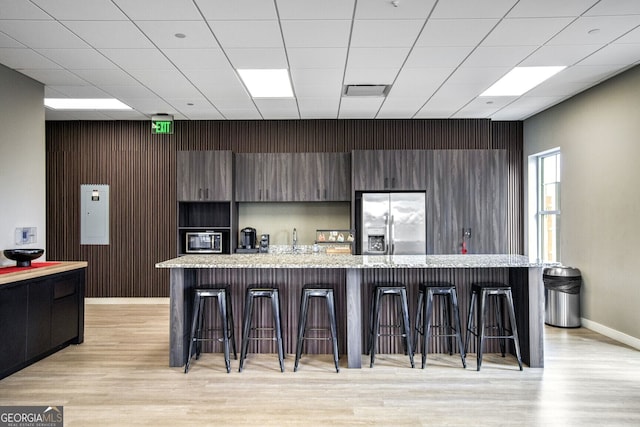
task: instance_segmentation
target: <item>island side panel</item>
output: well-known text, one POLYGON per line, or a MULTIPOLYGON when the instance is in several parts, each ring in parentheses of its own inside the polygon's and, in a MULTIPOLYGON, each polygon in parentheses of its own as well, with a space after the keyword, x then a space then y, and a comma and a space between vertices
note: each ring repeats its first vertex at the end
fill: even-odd
POLYGON ((362 312, 361 298, 362 288, 362 271, 358 269, 348 269, 346 277, 347 323, 347 364, 348 368, 361 368, 362 358, 362 324, 361 320, 362 312))
POLYGON ((530 353, 529 367, 544 368, 544 320, 545 316, 544 309, 544 300, 543 271, 542 267, 530 267, 528 271, 529 307, 529 325, 530 337, 529 341, 530 353))
POLYGON ((192 314, 192 305, 191 295, 196 283, 196 270, 180 268, 172 268, 170 275, 170 354, 169 367, 179 367, 185 365, 188 351, 190 331, 190 321, 192 314))

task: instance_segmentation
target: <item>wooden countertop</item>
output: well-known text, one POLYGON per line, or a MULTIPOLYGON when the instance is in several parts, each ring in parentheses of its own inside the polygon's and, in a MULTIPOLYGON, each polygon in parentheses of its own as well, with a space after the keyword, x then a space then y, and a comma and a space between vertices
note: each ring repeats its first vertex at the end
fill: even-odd
POLYGON ((12 283, 19 281, 36 278, 58 273, 88 267, 88 261, 46 261, 49 262, 56 262, 56 265, 50 265, 34 268, 26 268, 22 270, 4 274, 0 274, 0 285, 12 283))

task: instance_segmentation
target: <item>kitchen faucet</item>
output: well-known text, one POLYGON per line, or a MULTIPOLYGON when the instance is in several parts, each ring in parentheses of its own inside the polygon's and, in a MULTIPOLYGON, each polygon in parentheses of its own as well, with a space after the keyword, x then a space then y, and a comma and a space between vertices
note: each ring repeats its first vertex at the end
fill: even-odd
POLYGON ((297 232, 296 228, 293 228, 292 239, 292 251, 295 252, 297 251, 297 232))

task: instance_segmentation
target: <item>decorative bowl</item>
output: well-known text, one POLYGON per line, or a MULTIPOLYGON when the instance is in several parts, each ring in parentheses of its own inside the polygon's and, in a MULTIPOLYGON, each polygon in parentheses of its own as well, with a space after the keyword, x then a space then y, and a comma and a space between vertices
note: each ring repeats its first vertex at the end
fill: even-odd
POLYGON ((31 266, 31 261, 38 258, 43 255, 45 249, 8 249, 3 251, 5 257, 9 259, 17 262, 17 267, 27 267, 31 266))

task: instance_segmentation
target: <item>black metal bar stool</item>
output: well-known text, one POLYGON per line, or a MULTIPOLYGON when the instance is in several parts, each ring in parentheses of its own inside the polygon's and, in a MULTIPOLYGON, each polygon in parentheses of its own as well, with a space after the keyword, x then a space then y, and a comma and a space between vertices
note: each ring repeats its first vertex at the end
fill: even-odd
POLYGON ((250 287, 246 290, 243 324, 243 334, 239 367, 239 372, 242 372, 243 367, 246 357, 250 340, 274 340, 276 341, 281 372, 284 372, 284 346, 282 336, 282 326, 279 293, 277 288, 250 287), (258 298, 270 298, 273 318, 273 327, 252 327, 254 301, 258 298), (259 335, 265 331, 273 331, 273 335, 268 337, 259 335), (252 336, 250 331, 255 331, 258 335, 252 336))
POLYGON ((304 340, 332 340, 333 353, 336 372, 339 372, 339 359, 337 335, 336 313, 334 292, 333 288, 328 285, 319 285, 304 285, 301 294, 297 340, 295 365, 294 366, 294 372, 297 371, 303 347, 304 340), (307 322, 309 303, 311 298, 325 298, 329 322, 329 327, 307 326, 307 322), (330 330, 331 337, 319 336, 307 337, 307 331, 325 331, 330 330))
POLYGON ((222 341, 224 345, 224 355, 227 372, 230 372, 230 361, 229 342, 231 342, 234 355, 234 359, 237 359, 232 308, 229 286, 225 286, 201 288, 194 289, 193 313, 189 347, 185 369, 185 374, 189 371, 191 359, 193 354, 193 348, 195 343, 195 356, 197 361, 201 353, 202 345, 202 341, 222 341), (221 328, 211 328, 203 329, 204 317, 206 302, 208 298, 216 298, 218 303, 218 308, 221 324, 221 328), (202 336, 204 331, 222 330, 222 338, 206 338, 202 336))
POLYGON ((522 365, 518 335, 512 294, 510 286, 502 283, 490 282, 472 283, 467 324, 467 330, 465 342, 465 353, 468 348, 470 335, 476 336, 477 368, 478 372, 481 367, 485 339, 499 339, 502 356, 505 356, 506 339, 513 339, 517 359, 520 370, 522 370, 522 365), (490 300, 493 300, 496 324, 489 325, 487 320, 488 314, 487 309, 490 300), (505 300, 507 304, 509 323, 509 328, 505 327, 503 318, 502 307, 505 300), (496 335, 487 335, 487 330, 497 330, 496 335), (474 310, 476 318, 474 320, 474 310))
POLYGON ((447 337, 447 344, 450 356, 453 354, 453 346, 452 342, 455 337, 461 357, 463 367, 466 368, 465 352, 463 342, 461 338, 461 326, 456 288, 453 284, 446 282, 428 282, 420 284, 419 289, 415 326, 416 334, 415 333, 414 352, 418 347, 418 335, 422 335, 422 369, 424 369, 429 346, 429 337, 447 337), (432 317, 434 301, 435 297, 439 297, 443 311, 442 324, 432 323, 432 317), (439 333, 433 333, 433 329, 440 331, 439 333))
POLYGON ((368 352, 370 352, 370 367, 374 366, 378 338, 381 336, 401 336, 405 352, 410 358, 411 367, 413 368, 414 364, 410 324, 408 306, 406 286, 400 283, 380 283, 374 285, 370 316, 370 338, 368 352), (390 296, 394 298, 398 304, 399 324, 380 324, 380 313, 384 296, 390 296), (379 332, 381 327, 387 329, 398 328, 400 332, 396 333, 391 332, 383 334, 379 332))

